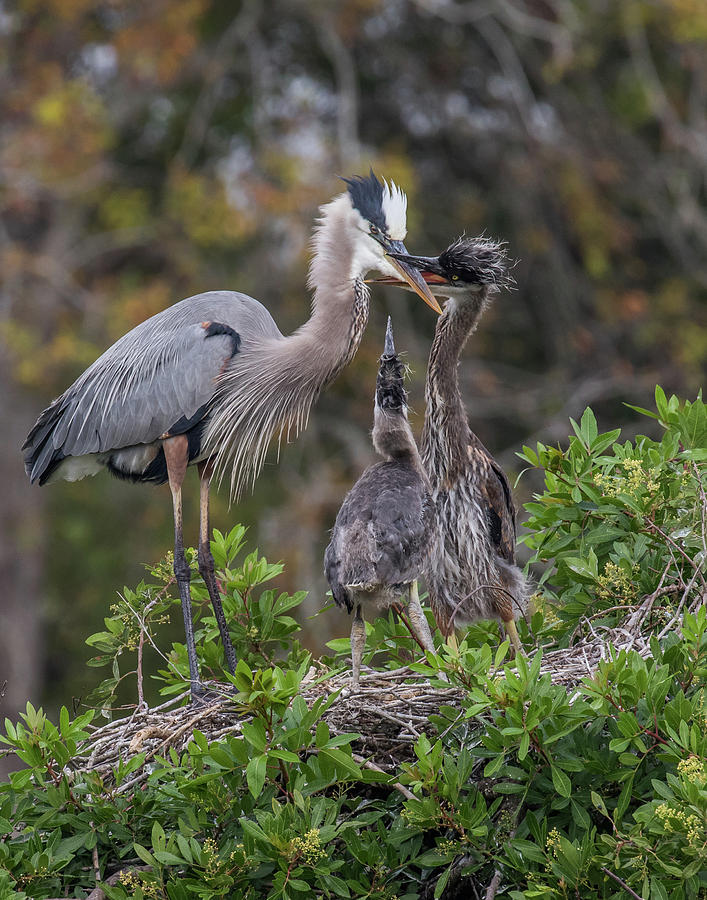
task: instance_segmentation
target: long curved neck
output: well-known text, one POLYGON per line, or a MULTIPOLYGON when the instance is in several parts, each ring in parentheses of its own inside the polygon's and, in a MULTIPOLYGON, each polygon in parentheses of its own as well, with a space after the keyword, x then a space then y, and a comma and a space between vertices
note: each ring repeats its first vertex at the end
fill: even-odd
POLYGON ((433 484, 440 485, 466 467, 467 456, 470 434, 466 411, 459 386, 458 373, 459 358, 466 342, 475 329, 488 301, 487 291, 448 300, 443 313, 438 320, 428 363, 425 392, 426 410, 421 446, 422 457, 433 484))
POLYGON ((371 259, 361 251, 356 231, 351 227, 349 201, 345 195, 334 200, 324 207, 313 237, 313 253, 307 284, 313 293, 311 318, 286 340, 297 355, 304 354, 298 361, 314 380, 320 380, 322 387, 331 381, 353 358, 361 341, 369 316, 369 293, 362 279, 372 265, 371 259))
POLYGON ((362 276, 372 267, 371 259, 362 253, 350 221, 350 204, 344 195, 324 207, 313 240, 313 253, 308 282, 314 293, 310 319, 288 337, 244 340, 242 351, 235 356, 221 379, 213 401, 213 415, 207 436, 207 447, 215 447, 217 468, 222 472, 227 465, 231 468, 231 494, 237 496, 247 484, 253 482, 261 470, 269 443, 275 434, 296 435, 306 426, 311 407, 321 392, 353 358, 363 336, 369 313, 369 293, 362 276))

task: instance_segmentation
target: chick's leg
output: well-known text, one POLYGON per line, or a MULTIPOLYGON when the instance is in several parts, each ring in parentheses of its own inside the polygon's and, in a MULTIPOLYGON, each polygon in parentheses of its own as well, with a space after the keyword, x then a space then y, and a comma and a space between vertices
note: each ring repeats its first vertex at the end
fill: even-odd
POLYGON ((408 585, 409 600, 408 605, 408 615, 410 626, 417 638, 425 649, 434 652, 435 649, 430 629, 419 599, 417 580, 408 585))
POLYGON ((514 649, 515 653, 522 652, 522 648, 515 621, 512 617, 511 619, 502 621, 507 634, 514 649))
POLYGON ((366 633, 365 624, 360 604, 357 604, 351 630, 352 673, 352 687, 357 690, 359 683, 360 671, 363 653, 365 647, 366 633))

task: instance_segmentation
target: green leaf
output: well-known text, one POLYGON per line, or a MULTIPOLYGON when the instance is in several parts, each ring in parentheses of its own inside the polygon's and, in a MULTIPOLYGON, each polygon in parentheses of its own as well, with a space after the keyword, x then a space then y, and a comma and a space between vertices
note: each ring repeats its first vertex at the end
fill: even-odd
POLYGON ((434 892, 434 900, 438 900, 443 894, 452 871, 452 865, 450 865, 438 880, 434 892))
POLYGON ((552 779, 555 789, 562 797, 569 798, 571 793, 571 782, 568 776, 557 767, 553 765, 551 768, 552 779))
POLYGON ((154 850, 154 855, 157 860, 165 865, 183 865, 185 861, 183 858, 175 854, 165 850, 154 850))
POLYGON ((597 424, 595 416, 591 408, 587 407, 581 418, 580 426, 581 434, 587 446, 591 446, 592 442, 597 438, 598 432, 597 424))
POLYGON ((504 640, 497 649, 494 660, 494 668, 499 668, 503 661, 506 657, 509 651, 510 644, 509 640, 504 640))
POLYGON ((594 791, 590 792, 591 801, 595 808, 596 808, 605 815, 608 815, 605 803, 600 795, 594 791))
POLYGON ((242 732, 247 741, 261 754, 265 751, 267 744, 267 739, 263 722, 259 720, 249 723, 242 724, 242 732))
POLYGON ((525 759, 527 755, 529 750, 530 736, 529 732, 525 731, 521 739, 518 752, 518 759, 521 761, 525 759))
POLYGON ((157 861, 153 855, 143 846, 137 843, 133 843, 133 847, 138 857, 146 864, 152 866, 157 867, 157 861))
POLYGON ((656 385, 655 392, 655 400, 658 413, 663 422, 667 424, 668 416, 668 405, 665 393, 661 386, 656 385))
POLYGON ((246 767, 246 778, 249 790, 254 799, 257 799, 261 793, 264 785, 267 767, 267 756, 263 754, 251 758, 246 767))
POLYGON ((615 812, 615 818, 617 826, 625 813, 631 799, 634 777, 633 772, 632 775, 626 780, 620 793, 615 812))
POLYGON ((166 845, 166 836, 163 827, 156 819, 153 823, 151 834, 151 838, 153 850, 162 850, 166 845))
POLYGON ((361 776, 361 770, 351 756, 336 748, 325 748, 320 751, 321 754, 331 759, 339 771, 341 769, 357 778, 361 776))
POLYGON ((574 800, 571 800, 571 810, 573 819, 578 826, 586 830, 589 830, 591 826, 591 819, 587 811, 578 803, 574 800))
POLYGON ((484 768, 484 776, 489 777, 493 775, 502 768, 505 760, 504 755, 500 753, 489 761, 484 768))

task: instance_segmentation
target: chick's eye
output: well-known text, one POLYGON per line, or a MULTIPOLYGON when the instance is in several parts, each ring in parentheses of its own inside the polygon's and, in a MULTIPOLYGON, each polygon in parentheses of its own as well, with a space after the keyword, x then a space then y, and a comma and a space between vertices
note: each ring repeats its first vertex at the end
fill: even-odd
POLYGON ((457 281, 459 280, 459 276, 455 274, 453 275, 452 276, 452 281, 457 281))
POLYGON ((373 234, 377 234, 379 231, 378 227, 372 224, 370 226, 370 233, 373 234))

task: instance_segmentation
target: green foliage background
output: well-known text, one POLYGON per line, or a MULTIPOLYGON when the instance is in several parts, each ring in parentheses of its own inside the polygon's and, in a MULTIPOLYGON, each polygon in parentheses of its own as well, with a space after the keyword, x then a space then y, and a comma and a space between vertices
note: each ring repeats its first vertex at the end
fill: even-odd
MULTIPOLYGON (((411 667, 440 687, 460 687, 461 705, 443 707, 414 745, 414 757, 391 774, 370 770, 353 751, 356 734, 333 734, 322 718, 334 697, 325 693, 308 708, 299 688, 312 659, 294 637, 300 629, 290 614, 303 600, 266 587, 278 570, 252 551, 243 558, 243 527, 215 537, 214 549, 239 660, 233 683, 235 709, 246 721, 240 734, 212 741, 196 730, 185 752, 150 758, 139 750, 119 763, 108 778, 70 764, 98 718, 93 709, 72 719, 64 707, 56 725, 30 704, 18 725, 6 720, 4 742, 27 766, 0 785, 0 899, 18 900, 87 895, 96 882, 96 859, 104 879, 122 870, 120 880, 103 890, 112 899, 366 897, 382 900, 481 896, 495 877, 498 897, 699 900, 707 895, 707 600, 703 563, 707 555, 707 408, 700 398, 683 403, 656 389, 657 415, 664 432, 660 442, 641 436, 620 444, 618 432, 599 433, 593 412, 587 408, 565 450, 541 445, 523 452, 546 482, 529 507, 529 544, 548 563, 532 621, 533 634, 522 632, 530 654, 507 662, 508 641, 499 645, 495 623, 471 628, 455 652, 436 635, 437 651, 411 667), (541 673, 543 653, 597 633, 624 640, 621 630, 637 610, 643 614, 633 634, 651 653, 608 649, 596 672, 571 689, 541 673)), ((171 571, 165 563, 151 573, 162 588, 144 584, 127 594, 89 643, 100 652, 93 664, 111 669, 94 696, 109 717, 120 689, 134 686, 136 656, 142 643, 162 644, 164 613, 180 601, 168 599, 171 571)), ((379 668, 396 668, 410 658, 411 644, 390 617, 368 624, 367 663, 379 668)), ((162 695, 185 690, 189 673, 183 645, 175 644, 159 669, 146 662, 142 677, 156 676, 162 695)), ((216 625, 197 592, 198 644, 203 669, 224 679, 216 625)), ((348 665, 348 642, 334 641, 325 677, 348 665)))

